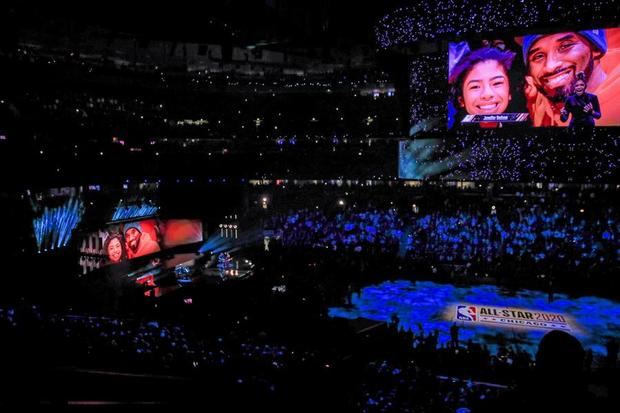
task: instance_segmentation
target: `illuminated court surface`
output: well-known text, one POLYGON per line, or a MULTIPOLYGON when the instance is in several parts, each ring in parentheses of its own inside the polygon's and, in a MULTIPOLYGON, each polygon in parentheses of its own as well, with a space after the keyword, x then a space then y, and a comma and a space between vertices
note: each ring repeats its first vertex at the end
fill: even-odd
POLYGON ((353 319, 360 317, 389 323, 394 312, 399 317, 399 327, 417 333, 421 327, 426 335, 437 329, 439 333, 439 344, 450 341, 450 328, 455 322, 459 327, 459 338, 461 342, 471 339, 475 342, 486 343, 492 352, 501 344, 516 344, 535 355, 539 341, 545 333, 554 329, 562 329, 576 336, 587 350, 589 348, 600 355, 606 354, 605 343, 611 337, 620 340, 620 302, 591 296, 574 298, 556 293, 550 303, 548 293, 531 290, 522 290, 510 293, 496 286, 481 286, 461 287, 431 282, 392 281, 363 288, 360 293, 352 296, 352 306, 330 308, 329 316, 353 319))

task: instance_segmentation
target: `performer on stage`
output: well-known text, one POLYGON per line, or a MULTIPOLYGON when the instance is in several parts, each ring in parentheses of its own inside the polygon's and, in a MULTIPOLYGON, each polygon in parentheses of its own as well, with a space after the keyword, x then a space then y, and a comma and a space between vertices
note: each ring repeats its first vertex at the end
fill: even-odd
POLYGON ((601 119, 601 113, 599 101, 596 95, 585 92, 586 86, 584 71, 577 74, 577 79, 574 85, 574 93, 567 98, 564 106, 560 111, 562 123, 566 121, 571 114, 572 116, 569 125, 570 128, 581 127, 595 127, 595 119, 601 119))
POLYGON ((232 258, 228 252, 224 252, 226 253, 220 253, 218 256, 218 268, 223 269, 227 269, 232 268, 232 258))

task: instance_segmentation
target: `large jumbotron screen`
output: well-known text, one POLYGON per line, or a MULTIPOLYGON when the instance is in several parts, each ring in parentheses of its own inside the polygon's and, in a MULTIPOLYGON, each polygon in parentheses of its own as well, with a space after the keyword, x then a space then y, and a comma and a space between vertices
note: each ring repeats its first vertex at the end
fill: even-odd
POLYGON ((201 220, 177 219, 160 220, 154 219, 143 220, 111 225, 104 229, 82 236, 80 244, 80 262, 85 272, 111 264, 116 264, 136 258, 153 254, 165 249, 181 245, 199 242, 203 240, 202 229, 202 224, 201 220))
POLYGON ((620 126, 620 106, 617 102, 617 97, 620 93, 620 28, 600 29, 571 31, 515 36, 490 36, 484 39, 453 42, 449 44, 448 75, 449 88, 448 107, 448 129, 468 127, 527 126, 539 127, 552 126, 567 126, 572 122, 598 126, 620 126), (580 85, 577 79, 582 77, 584 85, 580 85), (585 86, 585 94, 580 90, 585 86))

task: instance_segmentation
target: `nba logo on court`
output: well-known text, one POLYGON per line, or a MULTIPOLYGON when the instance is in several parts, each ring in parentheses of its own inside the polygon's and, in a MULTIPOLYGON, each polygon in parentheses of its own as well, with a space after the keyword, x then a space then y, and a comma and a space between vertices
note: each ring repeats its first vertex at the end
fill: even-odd
POLYGON ((474 306, 458 305, 456 311, 456 319, 458 320, 469 321, 475 321, 477 320, 476 313, 476 307, 474 306))

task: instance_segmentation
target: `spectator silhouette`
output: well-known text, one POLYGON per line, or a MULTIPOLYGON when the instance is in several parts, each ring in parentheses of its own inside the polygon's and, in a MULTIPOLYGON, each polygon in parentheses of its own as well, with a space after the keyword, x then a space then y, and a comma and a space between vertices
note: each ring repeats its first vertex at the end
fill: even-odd
POLYGON ((398 317, 397 313, 393 312, 390 319, 391 323, 390 323, 392 327, 398 328, 399 322, 400 322, 400 318, 398 317))
POLYGON ((451 343, 452 347, 457 348, 458 348, 459 342, 459 327, 454 322, 450 328, 451 343))
POLYGON ((617 360, 619 348, 618 342, 614 338, 610 338, 606 343, 607 357, 606 362, 607 360, 607 367, 612 369, 616 367, 617 360))
POLYGON ((581 344, 574 336, 562 331, 555 330, 546 334, 540 342, 536 356, 536 367, 533 375, 521 382, 514 393, 508 395, 497 405, 490 406, 483 411, 521 412, 526 411, 530 413, 555 412, 602 412, 606 411, 587 390, 584 367, 585 352, 581 344))

